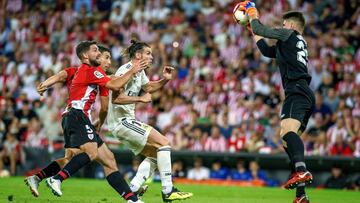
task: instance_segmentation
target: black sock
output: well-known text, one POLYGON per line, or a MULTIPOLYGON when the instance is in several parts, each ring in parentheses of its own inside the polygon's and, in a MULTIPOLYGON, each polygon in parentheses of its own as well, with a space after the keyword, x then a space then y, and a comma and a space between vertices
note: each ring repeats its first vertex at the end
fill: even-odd
MULTIPOLYGON (((300 183, 296 189, 296 197, 302 197, 300 196, 305 195, 305 184, 302 183, 301 185, 300 183)), ((291 159, 291 156, 287 147, 283 146, 284 149, 288 156, 290 160, 291 175, 292 174, 296 172, 295 167, 295 165, 291 159)))
POLYGON ((291 173, 292 175, 295 171, 295 167, 294 164, 292 160, 292 156, 291 156, 287 147, 283 146, 284 149, 288 156, 290 160, 290 161, 289 165, 291 169, 291 173))
POLYGON ((291 156, 290 160, 292 160, 294 166, 296 171, 306 171, 306 167, 304 159, 304 145, 302 141, 299 136, 294 132, 287 132, 283 137, 283 139, 286 143, 287 148, 290 156, 291 156))
POLYGON ((85 153, 83 152, 73 157, 68 164, 65 165, 65 166, 54 178, 59 180, 62 181, 66 179, 75 173, 84 166, 91 162, 91 160, 89 156, 85 153))
POLYGON ((298 185, 296 189, 296 197, 302 197, 300 196, 305 195, 305 183, 302 183, 298 185))
POLYGON ((128 200, 137 201, 138 199, 136 195, 133 194, 129 186, 119 171, 115 171, 106 177, 106 178, 108 182, 117 192, 119 194, 126 200, 128 200))
POLYGON ((58 173, 61 169, 60 165, 55 161, 52 162, 47 166, 41 170, 41 171, 36 174, 35 175, 41 180, 43 180, 45 178, 50 177, 58 173))

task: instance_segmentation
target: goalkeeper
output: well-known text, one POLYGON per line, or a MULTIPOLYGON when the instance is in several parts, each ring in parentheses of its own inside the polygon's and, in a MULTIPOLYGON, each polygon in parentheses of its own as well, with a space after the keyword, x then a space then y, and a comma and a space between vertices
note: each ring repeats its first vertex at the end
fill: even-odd
POLYGON ((240 3, 246 13, 249 17, 250 25, 249 29, 253 31, 254 39, 261 53, 265 56, 271 58, 276 58, 279 68, 282 80, 282 84, 285 94, 285 98, 280 115, 281 119, 281 134, 283 142, 283 146, 290 160, 292 173, 291 177, 284 186, 287 190, 297 188, 294 203, 308 203, 309 199, 305 193, 305 185, 309 184, 313 181, 313 176, 306 168, 304 157, 304 145, 300 136, 305 129, 309 119, 313 111, 315 103, 315 99, 313 91, 309 87, 311 77, 308 73, 308 57, 307 44, 302 35, 305 24, 305 20, 302 13, 294 11, 288 12, 283 15, 283 27, 278 29, 270 28, 261 24, 258 18, 259 14, 253 2, 247 1, 240 3), (269 46, 264 38, 276 39, 277 43, 273 46, 269 46))

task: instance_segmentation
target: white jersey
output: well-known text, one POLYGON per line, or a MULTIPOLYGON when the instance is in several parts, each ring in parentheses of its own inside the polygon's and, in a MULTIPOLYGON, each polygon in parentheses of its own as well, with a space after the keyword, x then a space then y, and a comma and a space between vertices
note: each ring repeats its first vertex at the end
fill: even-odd
MULTIPOLYGON (((113 130, 119 122, 119 119, 124 117, 131 118, 135 119, 135 103, 133 104, 121 105, 116 104, 112 104, 112 91, 110 91, 109 107, 108 120, 109 130, 113 130)), ((128 82, 124 87, 125 89, 125 94, 128 96, 139 96, 139 94, 143 86, 150 82, 146 75, 144 70, 142 70, 142 71, 134 75, 128 82)), ((131 69, 132 64, 133 63, 129 62, 123 65, 116 71, 115 76, 119 76, 123 75, 128 71, 131 69)))

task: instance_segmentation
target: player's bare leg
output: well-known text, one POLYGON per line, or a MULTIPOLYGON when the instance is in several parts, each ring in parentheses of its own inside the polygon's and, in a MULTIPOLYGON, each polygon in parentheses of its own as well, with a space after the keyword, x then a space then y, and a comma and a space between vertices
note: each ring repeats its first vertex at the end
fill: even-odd
MULTIPOLYGON (((284 150, 288 153, 290 160, 294 166, 295 172, 287 182, 284 186, 287 189, 292 189, 297 188, 300 184, 299 190, 303 190, 299 192, 305 194, 304 188, 306 184, 310 184, 312 182, 313 178, 310 172, 307 171, 305 162, 304 161, 304 146, 302 141, 297 133, 301 125, 301 124, 298 120, 290 118, 286 118, 281 121, 281 131, 280 133, 283 139, 284 150)), ((296 196, 302 195, 301 193, 296 196)))

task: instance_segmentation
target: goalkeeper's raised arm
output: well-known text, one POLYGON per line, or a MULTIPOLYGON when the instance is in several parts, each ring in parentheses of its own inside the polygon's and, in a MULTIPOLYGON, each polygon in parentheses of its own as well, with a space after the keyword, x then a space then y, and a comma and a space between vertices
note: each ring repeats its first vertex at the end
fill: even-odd
MULTIPOLYGON (((246 11, 246 13, 249 17, 251 27, 254 34, 260 36, 271 39, 275 39, 283 41, 286 41, 289 37, 293 31, 292 29, 280 28, 271 28, 267 26, 261 24, 258 18, 259 18, 259 13, 255 6, 255 3, 251 2, 247 2, 246 7, 245 5, 246 11)), ((257 38, 256 41, 260 40, 262 38, 257 38)))

